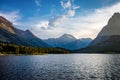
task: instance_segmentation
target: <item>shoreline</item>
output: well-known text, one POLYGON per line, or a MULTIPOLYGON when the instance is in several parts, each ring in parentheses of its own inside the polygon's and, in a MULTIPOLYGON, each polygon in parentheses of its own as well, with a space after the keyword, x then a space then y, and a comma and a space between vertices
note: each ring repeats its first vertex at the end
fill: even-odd
POLYGON ((0 53, 0 56, 23 56, 26 55, 24 56, 33 55, 47 55, 45 54, 4 54, 0 53))
MULTIPOLYGON (((4 54, 0 53, 0 56, 28 56, 35 55, 33 56, 40 55, 46 55, 48 53, 40 54, 4 54)), ((120 54, 118 53, 69 53, 72 54, 120 54)), ((54 54, 56 53, 51 53, 54 54)), ((60 53, 63 54, 65 53, 60 53)))

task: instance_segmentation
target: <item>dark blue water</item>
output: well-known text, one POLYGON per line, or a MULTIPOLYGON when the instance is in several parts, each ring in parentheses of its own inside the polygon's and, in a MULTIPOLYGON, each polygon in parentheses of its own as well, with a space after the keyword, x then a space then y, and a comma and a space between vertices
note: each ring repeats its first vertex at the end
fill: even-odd
POLYGON ((27 56, 0 56, 0 80, 120 80, 120 55, 118 54, 65 54, 61 54, 57 55, 55 54, 51 54, 49 55, 45 55, 27 56))

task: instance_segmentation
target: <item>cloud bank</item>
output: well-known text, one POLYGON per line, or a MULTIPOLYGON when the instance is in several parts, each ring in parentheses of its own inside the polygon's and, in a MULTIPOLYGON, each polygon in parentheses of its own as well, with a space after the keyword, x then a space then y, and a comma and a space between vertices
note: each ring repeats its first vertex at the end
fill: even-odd
POLYGON ((44 27, 45 28, 49 27, 49 29, 42 29, 41 30, 41 26, 39 26, 35 27, 35 26, 32 28, 34 33, 40 37, 43 38, 59 37, 59 36, 65 33, 71 34, 78 38, 85 38, 87 37, 92 38, 94 39, 100 31, 107 23, 110 17, 116 12, 120 12, 120 2, 117 3, 113 5, 96 9, 92 11, 87 11, 85 10, 84 12, 80 12, 80 13, 84 13, 84 15, 79 15, 76 17, 72 17, 70 16, 75 16, 75 10, 79 8, 79 6, 74 5, 73 7, 73 4, 69 1, 71 0, 68 0, 66 3, 62 1, 60 2, 62 7, 65 11, 62 15, 55 17, 51 20, 47 21, 48 22, 48 26, 42 26, 42 28, 44 27), (54 27, 51 29, 50 29, 51 27, 50 26, 54 27), (36 29, 37 27, 37 31, 36 29))

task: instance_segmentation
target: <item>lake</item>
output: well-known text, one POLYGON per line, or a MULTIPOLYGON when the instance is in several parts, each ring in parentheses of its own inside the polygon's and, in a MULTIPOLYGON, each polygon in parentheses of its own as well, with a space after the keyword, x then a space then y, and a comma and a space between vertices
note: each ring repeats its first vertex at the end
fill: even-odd
POLYGON ((49 54, 47 55, 39 55, 21 56, 0 56, 0 80, 120 80, 120 54, 49 54))

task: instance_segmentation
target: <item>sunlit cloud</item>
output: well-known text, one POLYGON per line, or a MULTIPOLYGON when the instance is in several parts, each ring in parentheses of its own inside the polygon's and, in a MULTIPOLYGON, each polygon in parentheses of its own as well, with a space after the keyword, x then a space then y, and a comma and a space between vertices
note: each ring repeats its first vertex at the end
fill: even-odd
POLYGON ((71 7, 71 3, 70 0, 69 0, 66 2, 60 1, 61 5, 64 9, 69 8, 71 7))
MULTIPOLYGON (((116 4, 109 6, 96 9, 92 11, 86 11, 82 12, 85 14, 81 16, 82 15, 76 16, 78 17, 73 17, 59 16, 55 17, 51 22, 50 21, 48 25, 54 26, 58 26, 56 27, 55 27, 51 30, 46 30, 46 31, 39 28, 38 31, 41 31, 35 34, 42 38, 59 37, 57 36, 61 35, 65 33, 68 33, 73 35, 78 38, 84 38, 88 37, 91 38, 95 38, 100 31, 107 23, 110 17, 116 12, 120 12, 120 3, 116 3, 116 4), (38 34, 44 34, 44 37, 41 35, 38 34)), ((35 30, 32 31, 35 32, 35 30)))
POLYGON ((58 27, 63 23, 65 23, 63 22, 67 19, 66 18, 75 16, 76 12, 74 11, 80 7, 78 6, 77 6, 73 4, 72 4, 70 0, 68 0, 66 3, 62 1, 60 2, 61 4, 61 8, 62 6, 64 10, 65 8, 65 12, 62 12, 64 13, 58 16, 56 16, 49 20, 48 28, 49 27, 58 27))

